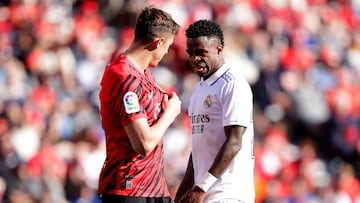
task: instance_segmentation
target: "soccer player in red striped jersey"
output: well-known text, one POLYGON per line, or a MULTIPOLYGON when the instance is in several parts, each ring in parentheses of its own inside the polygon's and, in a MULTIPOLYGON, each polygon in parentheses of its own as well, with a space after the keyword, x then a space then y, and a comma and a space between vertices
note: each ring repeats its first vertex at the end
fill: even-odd
POLYGON ((101 82, 100 99, 100 114, 106 138, 106 158, 99 179, 98 193, 104 203, 116 202, 121 203, 129 202, 134 203, 167 203, 172 201, 166 183, 163 171, 163 136, 165 132, 180 112, 181 103, 178 97, 174 92, 169 95, 157 84, 149 69, 156 66, 167 52, 175 37, 179 33, 180 26, 172 19, 171 15, 157 8, 147 7, 139 14, 136 25, 134 38, 130 46, 125 52, 120 54, 106 66, 101 82))

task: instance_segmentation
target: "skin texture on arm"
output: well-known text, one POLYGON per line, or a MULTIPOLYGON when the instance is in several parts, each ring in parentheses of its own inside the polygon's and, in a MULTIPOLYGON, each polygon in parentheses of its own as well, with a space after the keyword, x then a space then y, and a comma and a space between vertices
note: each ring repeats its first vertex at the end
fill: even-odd
POLYGON ((168 128, 175 119, 181 110, 181 103, 177 95, 173 92, 170 99, 165 94, 164 100, 162 104, 163 112, 161 116, 157 122, 153 125, 149 126, 146 118, 138 119, 125 126, 125 130, 126 130, 133 148, 136 152, 146 156, 152 151, 162 138, 164 134, 168 128))
POLYGON ((193 168, 192 155, 190 154, 186 171, 181 183, 180 184, 175 197, 175 202, 179 202, 181 197, 189 190, 193 187, 194 183, 194 172, 193 168))
POLYGON ((242 137, 245 132, 246 128, 247 127, 239 126, 226 126, 224 128, 227 138, 225 142, 220 149, 215 159, 213 164, 209 170, 209 172, 215 176, 216 177, 220 177, 223 172, 224 172, 226 168, 228 168, 232 160, 235 156, 241 149, 242 143, 242 137))
MULTIPOLYGON (((220 149, 212 165, 209 170, 209 172, 216 177, 220 177, 223 172, 228 168, 232 160, 235 156, 241 149, 242 141, 242 137, 245 132, 246 128, 241 126, 226 126, 224 128, 227 138, 226 140, 220 149)), ((205 192, 198 187, 194 186, 182 196, 178 202, 183 203, 201 203, 205 196, 205 192)))

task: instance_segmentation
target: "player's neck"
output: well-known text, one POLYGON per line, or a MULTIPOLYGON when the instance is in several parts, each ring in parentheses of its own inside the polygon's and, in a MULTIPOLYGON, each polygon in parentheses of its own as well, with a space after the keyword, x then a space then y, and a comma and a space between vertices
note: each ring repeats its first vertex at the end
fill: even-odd
POLYGON ((145 51, 147 50, 141 49, 137 49, 133 48, 133 50, 131 47, 126 51, 124 53, 134 66, 142 72, 148 67, 149 61, 149 56, 148 52, 145 51))

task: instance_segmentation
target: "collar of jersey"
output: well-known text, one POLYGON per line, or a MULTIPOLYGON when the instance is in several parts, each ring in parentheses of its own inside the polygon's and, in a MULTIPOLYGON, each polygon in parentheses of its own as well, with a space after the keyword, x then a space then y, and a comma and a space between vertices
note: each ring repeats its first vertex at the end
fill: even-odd
POLYGON ((227 63, 224 63, 219 69, 206 80, 203 80, 203 78, 201 78, 201 83, 205 84, 210 86, 211 85, 217 81, 222 75, 230 69, 230 67, 225 64, 227 63))
POLYGON ((133 68, 138 74, 141 77, 145 76, 147 79, 149 76, 150 71, 149 68, 147 68, 143 71, 145 72, 141 72, 129 59, 126 55, 122 53, 123 54, 119 54, 119 60, 126 60, 133 68))

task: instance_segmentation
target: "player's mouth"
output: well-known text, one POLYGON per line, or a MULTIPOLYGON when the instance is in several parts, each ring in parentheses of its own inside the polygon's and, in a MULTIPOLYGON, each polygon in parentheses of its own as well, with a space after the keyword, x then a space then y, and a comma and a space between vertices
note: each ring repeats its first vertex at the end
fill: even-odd
POLYGON ((194 72, 200 75, 202 75, 206 73, 207 69, 206 63, 202 62, 198 62, 197 64, 194 64, 194 72))
POLYGON ((205 74, 207 69, 205 68, 207 67, 197 65, 197 66, 194 67, 194 72, 200 75, 201 75, 205 74))

